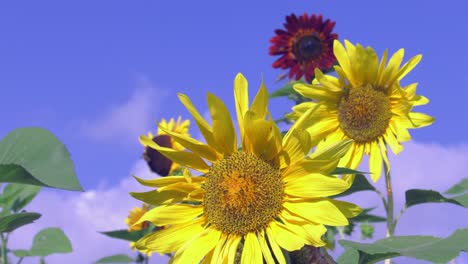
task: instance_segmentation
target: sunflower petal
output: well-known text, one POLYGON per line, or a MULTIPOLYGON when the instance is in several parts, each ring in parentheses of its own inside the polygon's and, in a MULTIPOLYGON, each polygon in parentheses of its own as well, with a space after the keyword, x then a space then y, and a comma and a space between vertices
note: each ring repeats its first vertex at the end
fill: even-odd
POLYGON ((280 223, 273 220, 267 228, 270 232, 271 236, 280 247, 285 249, 288 251, 294 251, 300 249, 304 245, 304 241, 301 237, 297 235, 289 228, 283 224, 280 223))
POLYGON ((226 244, 226 243, 228 236, 227 234, 223 233, 222 232, 220 239, 217 244, 214 250, 211 258, 210 263, 214 264, 223 262, 222 257, 222 253, 221 255, 222 250, 226 244))
POLYGON ((184 147, 206 159, 210 161, 215 161, 218 159, 216 151, 209 146, 191 137, 181 134, 172 132, 172 131, 167 130, 162 127, 160 127, 160 129, 170 136, 178 143, 184 147))
MULTIPOLYGON (((185 182, 189 182, 186 177, 182 176, 169 176, 148 180, 139 178, 135 176, 133 176, 139 183, 145 186, 150 187, 162 187, 173 184, 178 183, 185 182)), ((205 182, 206 178, 202 176, 198 176, 194 177, 190 177, 191 182, 196 182, 200 183, 205 182)))
POLYGON ((151 147, 159 152, 176 163, 181 164, 199 171, 202 172, 208 172, 209 166, 205 163, 201 157, 193 153, 184 151, 178 151, 171 148, 161 147, 151 139, 144 136, 140 136, 140 142, 145 146, 151 147))
POLYGON ((258 263, 262 263, 262 251, 256 236, 254 233, 249 232, 245 237, 245 239, 241 257, 241 264, 258 263))
POLYGON ((295 129, 291 134, 283 145, 283 149, 287 154, 289 158, 289 164, 293 164, 303 159, 309 152, 311 148, 311 140, 310 136, 307 132, 303 130, 295 129))
POLYGON ((285 183, 285 192, 287 195, 306 198, 312 198, 325 197, 338 194, 343 192, 351 186, 348 183, 338 178, 334 177, 325 176, 320 174, 310 174, 310 175, 299 177, 289 177, 284 179, 285 183))
POLYGON ((266 262, 266 264, 275 264, 275 261, 272 255, 272 253, 266 241, 266 237, 264 231, 264 229, 257 234, 257 238, 260 245, 261 250, 263 254, 263 256, 266 262))
POLYGON ((212 118, 213 126, 213 135, 214 139, 218 146, 220 146, 225 156, 228 156, 234 152, 237 148, 236 140, 236 136, 232 120, 229 111, 223 102, 219 98, 212 94, 208 92, 207 99, 210 113, 212 118))
POLYGON ((363 209, 358 206, 352 203, 347 202, 338 200, 328 199, 331 203, 332 203, 343 213, 345 217, 350 218, 356 217, 357 216, 362 213, 363 209))
POLYGON ((252 103, 250 110, 256 113, 257 116, 261 119, 265 119, 268 109, 267 110, 268 102, 268 92, 264 84, 264 81, 262 77, 262 82, 258 91, 252 103))
POLYGON ((329 199, 318 198, 316 199, 297 199, 294 201, 284 201, 284 207, 290 212, 300 216, 305 219, 315 222, 331 226, 345 226, 349 224, 348 220, 343 214, 329 199))
POLYGON ((181 247, 189 240, 193 237, 202 232, 204 228, 203 226, 205 221, 203 218, 201 218, 182 224, 173 225, 156 232, 150 234, 146 236, 141 239, 135 244, 138 249, 149 249, 149 250, 161 253, 169 253, 173 252, 177 250, 181 247))
POLYGON ((296 91, 303 96, 309 98, 321 101, 325 101, 334 103, 338 102, 343 93, 340 89, 336 91, 332 90, 327 86, 317 85, 311 85, 302 83, 298 83, 293 85, 294 90, 296 91))
POLYGON ((221 234, 221 232, 213 228, 206 229, 197 236, 188 242, 181 248, 176 252, 173 258, 175 263, 198 263, 216 246, 219 241, 221 234))
POLYGON ((244 116, 247 111, 249 107, 248 83, 244 76, 240 73, 238 73, 235 78, 234 83, 234 93, 236 108, 237 119, 238 121, 241 138, 243 138, 244 133, 243 122, 244 116))
POLYGON ((311 158, 309 159, 318 160, 336 160, 342 158, 350 149, 353 144, 353 141, 348 139, 349 140, 344 140, 327 146, 320 150, 315 152, 309 156, 311 158))
POLYGON ((383 161, 380 149, 377 143, 378 142, 372 142, 370 147, 371 149, 370 151, 369 166, 371 174, 371 179, 372 177, 373 182, 378 182, 376 181, 380 178, 382 171, 382 169, 383 161))
POLYGON ((179 93, 178 95, 179 99, 186 108, 190 113, 194 119, 202 134, 208 144, 214 148, 219 152, 218 147, 214 139, 213 132, 212 128, 210 127, 206 121, 200 114, 194 106, 190 99, 184 94, 179 93))
POLYGON ((268 241, 269 243, 276 260, 279 264, 286 264, 286 261, 283 253, 280 247, 277 243, 274 238, 275 234, 270 227, 267 227, 266 230, 268 241))
POLYGON ((176 204, 167 206, 165 205, 154 208, 145 213, 134 225, 140 224, 145 221, 149 221, 153 223, 157 226, 161 226, 168 225, 184 223, 192 221, 203 213, 203 206, 195 206, 184 204, 176 204))
POLYGON ((409 115, 409 117, 414 125, 418 128, 424 127, 430 125, 435 121, 434 117, 430 116, 426 114, 415 112, 410 112, 409 115))
POLYGON ((349 80, 349 82, 353 85, 357 84, 356 83, 351 65, 350 58, 349 60, 348 54, 343 46, 338 40, 334 40, 333 46, 333 50, 336 58, 340 66, 340 67, 345 75, 344 77, 349 80))

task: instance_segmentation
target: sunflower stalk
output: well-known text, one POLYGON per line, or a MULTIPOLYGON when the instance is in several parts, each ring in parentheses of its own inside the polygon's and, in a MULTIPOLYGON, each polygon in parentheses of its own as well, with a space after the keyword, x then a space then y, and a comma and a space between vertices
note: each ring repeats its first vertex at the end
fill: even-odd
MULTIPOLYGON (((386 237, 390 237, 394 235, 395 225, 396 223, 393 218, 394 218, 394 205, 393 192, 391 183, 391 179, 390 170, 385 162, 384 163, 385 178, 387 195, 387 200, 386 204, 384 203, 387 215, 387 232, 386 237)), ((391 259, 386 259, 384 264, 391 264, 391 259)))
POLYGON ((6 264, 8 263, 7 250, 8 235, 2 233, 1 235, 0 233, 1 243, 1 256, 2 264, 6 264))

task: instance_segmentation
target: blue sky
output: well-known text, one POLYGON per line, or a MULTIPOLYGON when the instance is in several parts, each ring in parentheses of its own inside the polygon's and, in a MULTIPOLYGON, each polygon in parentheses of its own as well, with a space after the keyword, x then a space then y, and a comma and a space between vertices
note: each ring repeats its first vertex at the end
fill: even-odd
MULTIPOLYGON (((418 92, 431 100, 429 105, 414 109, 435 116, 436 122, 431 127, 410 131, 418 144, 434 144, 453 149, 468 144, 468 126, 466 119, 465 101, 468 96, 468 81, 466 75, 468 19, 465 13, 467 6, 463 1, 451 1, 449 5, 433 1, 277 1, 99 1, 45 1, 12 1, 0 3, 0 85, 3 99, 0 105, 0 136, 19 126, 40 126, 49 129, 65 143, 72 154, 78 176, 86 190, 114 187, 129 176, 141 155, 142 149, 137 140, 138 135, 154 129, 153 120, 181 115, 189 117, 175 96, 178 91, 188 94, 202 112, 206 111, 205 94, 209 91, 219 95, 233 111, 232 82, 236 72, 243 72, 253 88, 257 88, 263 75, 269 92, 279 88, 282 83, 273 82, 282 71, 270 67, 275 58, 268 55, 269 40, 275 28, 282 28, 285 16, 294 13, 323 13, 324 17, 337 21, 335 30, 341 40, 345 39, 374 47, 380 55, 386 47, 392 52, 404 47, 406 51, 405 61, 419 53, 423 54, 422 62, 403 80, 404 84, 419 82, 418 92)), ((289 110, 293 103, 280 99, 274 99, 269 102, 274 118, 289 110)), ((453 178, 453 184, 467 174, 453 178)), ((195 128, 192 133, 198 135, 195 128)))

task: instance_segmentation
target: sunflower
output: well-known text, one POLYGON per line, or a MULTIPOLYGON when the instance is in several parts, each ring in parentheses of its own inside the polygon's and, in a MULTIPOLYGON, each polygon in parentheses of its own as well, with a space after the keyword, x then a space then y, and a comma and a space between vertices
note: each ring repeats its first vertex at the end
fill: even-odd
POLYGON ((262 263, 262 258, 268 263, 286 263, 281 248, 290 251, 299 250, 303 245, 325 246, 321 238, 326 231, 324 225, 343 226, 348 224, 348 219, 360 213, 361 209, 353 204, 326 197, 346 191, 350 186, 346 181, 328 174, 335 169, 340 157, 346 153, 351 141, 344 141, 309 156, 311 138, 303 128, 304 121, 313 113, 313 108, 294 124, 284 137, 272 119, 267 108, 268 94, 263 82, 249 109, 247 80, 239 73, 234 80, 234 95, 242 149, 238 149, 234 126, 226 105, 217 97, 209 92, 207 99, 212 121, 211 126, 203 118, 186 95, 179 94, 179 98, 191 114, 208 144, 182 134, 166 131, 172 138, 190 151, 180 151, 161 146, 146 136, 140 137, 141 143, 156 150, 178 163, 203 173, 203 176, 181 175, 148 180, 135 178, 143 185, 159 189, 142 193, 130 193, 136 198, 157 206, 141 217, 137 225, 145 220, 166 228, 143 237, 136 243, 137 248, 162 253, 175 252, 172 263, 210 263, 233 263, 238 252, 242 252, 240 258, 241 263, 262 263))
POLYGON ((129 213, 128 218, 125 219, 125 223, 129 226, 128 230, 131 231, 138 231, 144 229, 148 227, 148 223, 147 222, 143 222, 136 225, 135 224, 147 211, 148 213, 149 206, 143 203, 142 207, 136 207, 132 209, 129 213))
POLYGON ((336 60, 332 49, 333 41, 338 38, 338 35, 332 32, 336 22, 328 20, 323 21, 322 15, 318 16, 314 14, 309 17, 306 13, 298 18, 294 13, 286 17, 285 30, 279 29, 275 30, 276 35, 269 40, 272 44, 269 49, 269 55, 282 55, 271 65, 275 68, 289 69, 289 78, 294 77, 298 81, 303 75, 308 83, 314 78, 314 68, 325 69, 330 69, 336 60))
MULTIPOLYGON (((126 224, 130 227, 127 229, 131 232, 138 231, 147 228, 149 225, 147 221, 139 223, 140 224, 134 224, 148 211, 149 207, 149 206, 143 203, 142 207, 136 207, 134 208, 130 211, 127 219, 125 219, 126 224)), ((152 252, 148 250, 138 250, 142 253, 146 254, 147 256, 151 256, 152 252)), ((135 242, 130 242, 130 246, 132 250, 136 250, 135 242)))
MULTIPOLYGON (((165 131, 175 132, 180 134, 189 135, 188 132, 190 121, 186 120, 182 121, 181 117, 179 116, 176 122, 172 117, 168 123, 164 118, 158 125, 158 129, 156 137, 150 132, 148 133, 148 137, 161 146, 168 148, 172 148, 176 150, 184 150, 184 147, 178 143, 168 135, 165 131)), ((170 175, 176 170, 180 169, 180 165, 174 162, 163 155, 156 150, 152 148, 145 147, 145 151, 143 156, 151 170, 161 176, 165 176, 170 175)))
POLYGON ((347 154, 341 159, 339 166, 356 169, 361 161, 364 154, 370 155, 369 164, 372 181, 377 181, 382 173, 382 165, 384 161, 388 171, 390 167, 387 154, 387 145, 396 155, 403 150, 401 143, 411 139, 408 129, 418 128, 430 125, 435 120, 431 116, 421 113, 411 112, 414 106, 427 104, 429 100, 423 96, 416 95, 416 82, 402 88, 399 81, 412 70, 421 59, 422 55, 417 55, 401 66, 405 51, 401 49, 392 55, 387 64, 388 50, 385 51, 380 61, 375 51, 369 47, 365 48, 358 44, 356 46, 345 40, 345 47, 338 41, 334 41, 334 52, 340 66, 334 66, 339 78, 329 75, 324 75, 319 69, 315 69, 315 78, 312 84, 298 84, 294 86, 295 90, 305 97, 317 100, 313 102, 306 102, 293 107, 293 113, 288 116, 293 119, 297 119, 310 108, 318 108, 311 116, 307 122, 311 125, 307 130, 316 141, 312 144, 318 144, 316 149, 347 139, 352 139, 353 143, 347 154))

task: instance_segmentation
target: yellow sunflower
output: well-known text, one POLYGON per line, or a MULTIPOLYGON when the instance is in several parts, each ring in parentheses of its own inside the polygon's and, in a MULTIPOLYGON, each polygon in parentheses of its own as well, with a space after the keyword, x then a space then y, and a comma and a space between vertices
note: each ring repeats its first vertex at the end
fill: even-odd
MULTIPOLYGON (((125 219, 126 224, 129 226, 128 230, 132 232, 134 231, 138 231, 144 229, 148 227, 148 223, 147 221, 139 223, 140 224, 134 224, 148 211, 149 207, 149 206, 143 203, 142 207, 136 207, 132 209, 129 213, 128 218, 125 219)), ((145 254, 149 256, 151 256, 152 252, 148 250, 139 250, 140 252, 145 254)), ((130 242, 130 246, 132 250, 136 250, 135 242, 130 242)))
POLYGON ((334 41, 334 53, 339 63, 335 68, 338 78, 330 75, 325 75, 317 68, 315 72, 315 78, 312 84, 297 84, 293 88, 305 97, 317 100, 313 102, 306 102, 293 107, 293 113, 289 116, 296 120, 310 108, 318 108, 307 121, 311 125, 307 130, 317 145, 317 149, 347 139, 352 139, 353 143, 347 154, 341 160, 338 166, 356 169, 360 163, 364 154, 370 155, 369 164, 372 181, 377 181, 381 175, 383 161, 390 170, 387 154, 387 144, 396 155, 403 150, 401 143, 411 139, 408 129, 423 127, 432 124, 434 120, 431 116, 421 113, 411 112, 414 106, 427 104, 429 100, 423 96, 416 95, 417 82, 402 88, 399 81, 414 68, 421 59, 422 55, 417 55, 401 66, 404 54, 404 49, 398 50, 390 59, 386 66, 388 51, 385 51, 380 62, 375 51, 369 47, 365 48, 358 44, 356 46, 345 40, 345 47, 338 41, 334 41))
MULTIPOLYGON (((159 122, 158 127, 157 135, 155 136, 150 132, 148 133, 148 137, 161 146, 172 149, 181 151, 185 149, 184 147, 168 135, 165 131, 173 132, 189 136, 188 129, 189 129, 190 121, 188 120, 182 120, 180 116, 179 116, 176 122, 172 117, 168 123, 164 118, 159 122)), ((175 171, 180 169, 180 165, 178 163, 174 162, 163 155, 153 148, 145 147, 145 151, 143 157, 147 161, 148 165, 153 172, 157 173, 161 176, 165 176, 170 175, 175 171)))
POLYGON ((128 226, 128 230, 131 231, 138 231, 143 229, 147 227, 149 225, 145 222, 142 222, 137 225, 134 224, 148 211, 149 207, 148 205, 144 204, 143 203, 142 207, 136 207, 132 209, 129 213, 128 218, 125 219, 125 222, 128 226))
POLYGON ((201 172, 204 176, 172 176, 150 180, 137 179, 142 185, 159 188, 145 193, 130 193, 135 198, 157 206, 145 214, 137 223, 148 221, 165 228, 146 236, 137 242, 137 248, 162 253, 175 252, 172 263, 234 263, 236 253, 241 252, 240 263, 276 263, 286 263, 281 248, 290 251, 298 250, 305 245, 325 246, 321 238, 326 231, 324 225, 343 226, 348 224, 348 218, 358 215, 362 210, 354 204, 327 198, 347 190, 350 186, 346 181, 329 175, 336 167, 340 157, 346 153, 350 145, 350 140, 341 142, 308 156, 311 146, 310 137, 303 127, 305 120, 313 113, 313 109, 306 112, 303 118, 299 119, 283 137, 271 117, 267 107, 268 94, 263 82, 249 109, 247 80, 239 73, 234 80, 234 95, 242 150, 238 150, 235 129, 227 108, 219 98, 209 92, 207 99, 212 121, 211 126, 203 118, 186 95, 179 94, 179 98, 191 114, 208 144, 182 134, 166 131, 171 137, 190 151, 180 151, 160 146, 145 135, 140 138, 142 144, 155 149, 180 164, 201 172))

